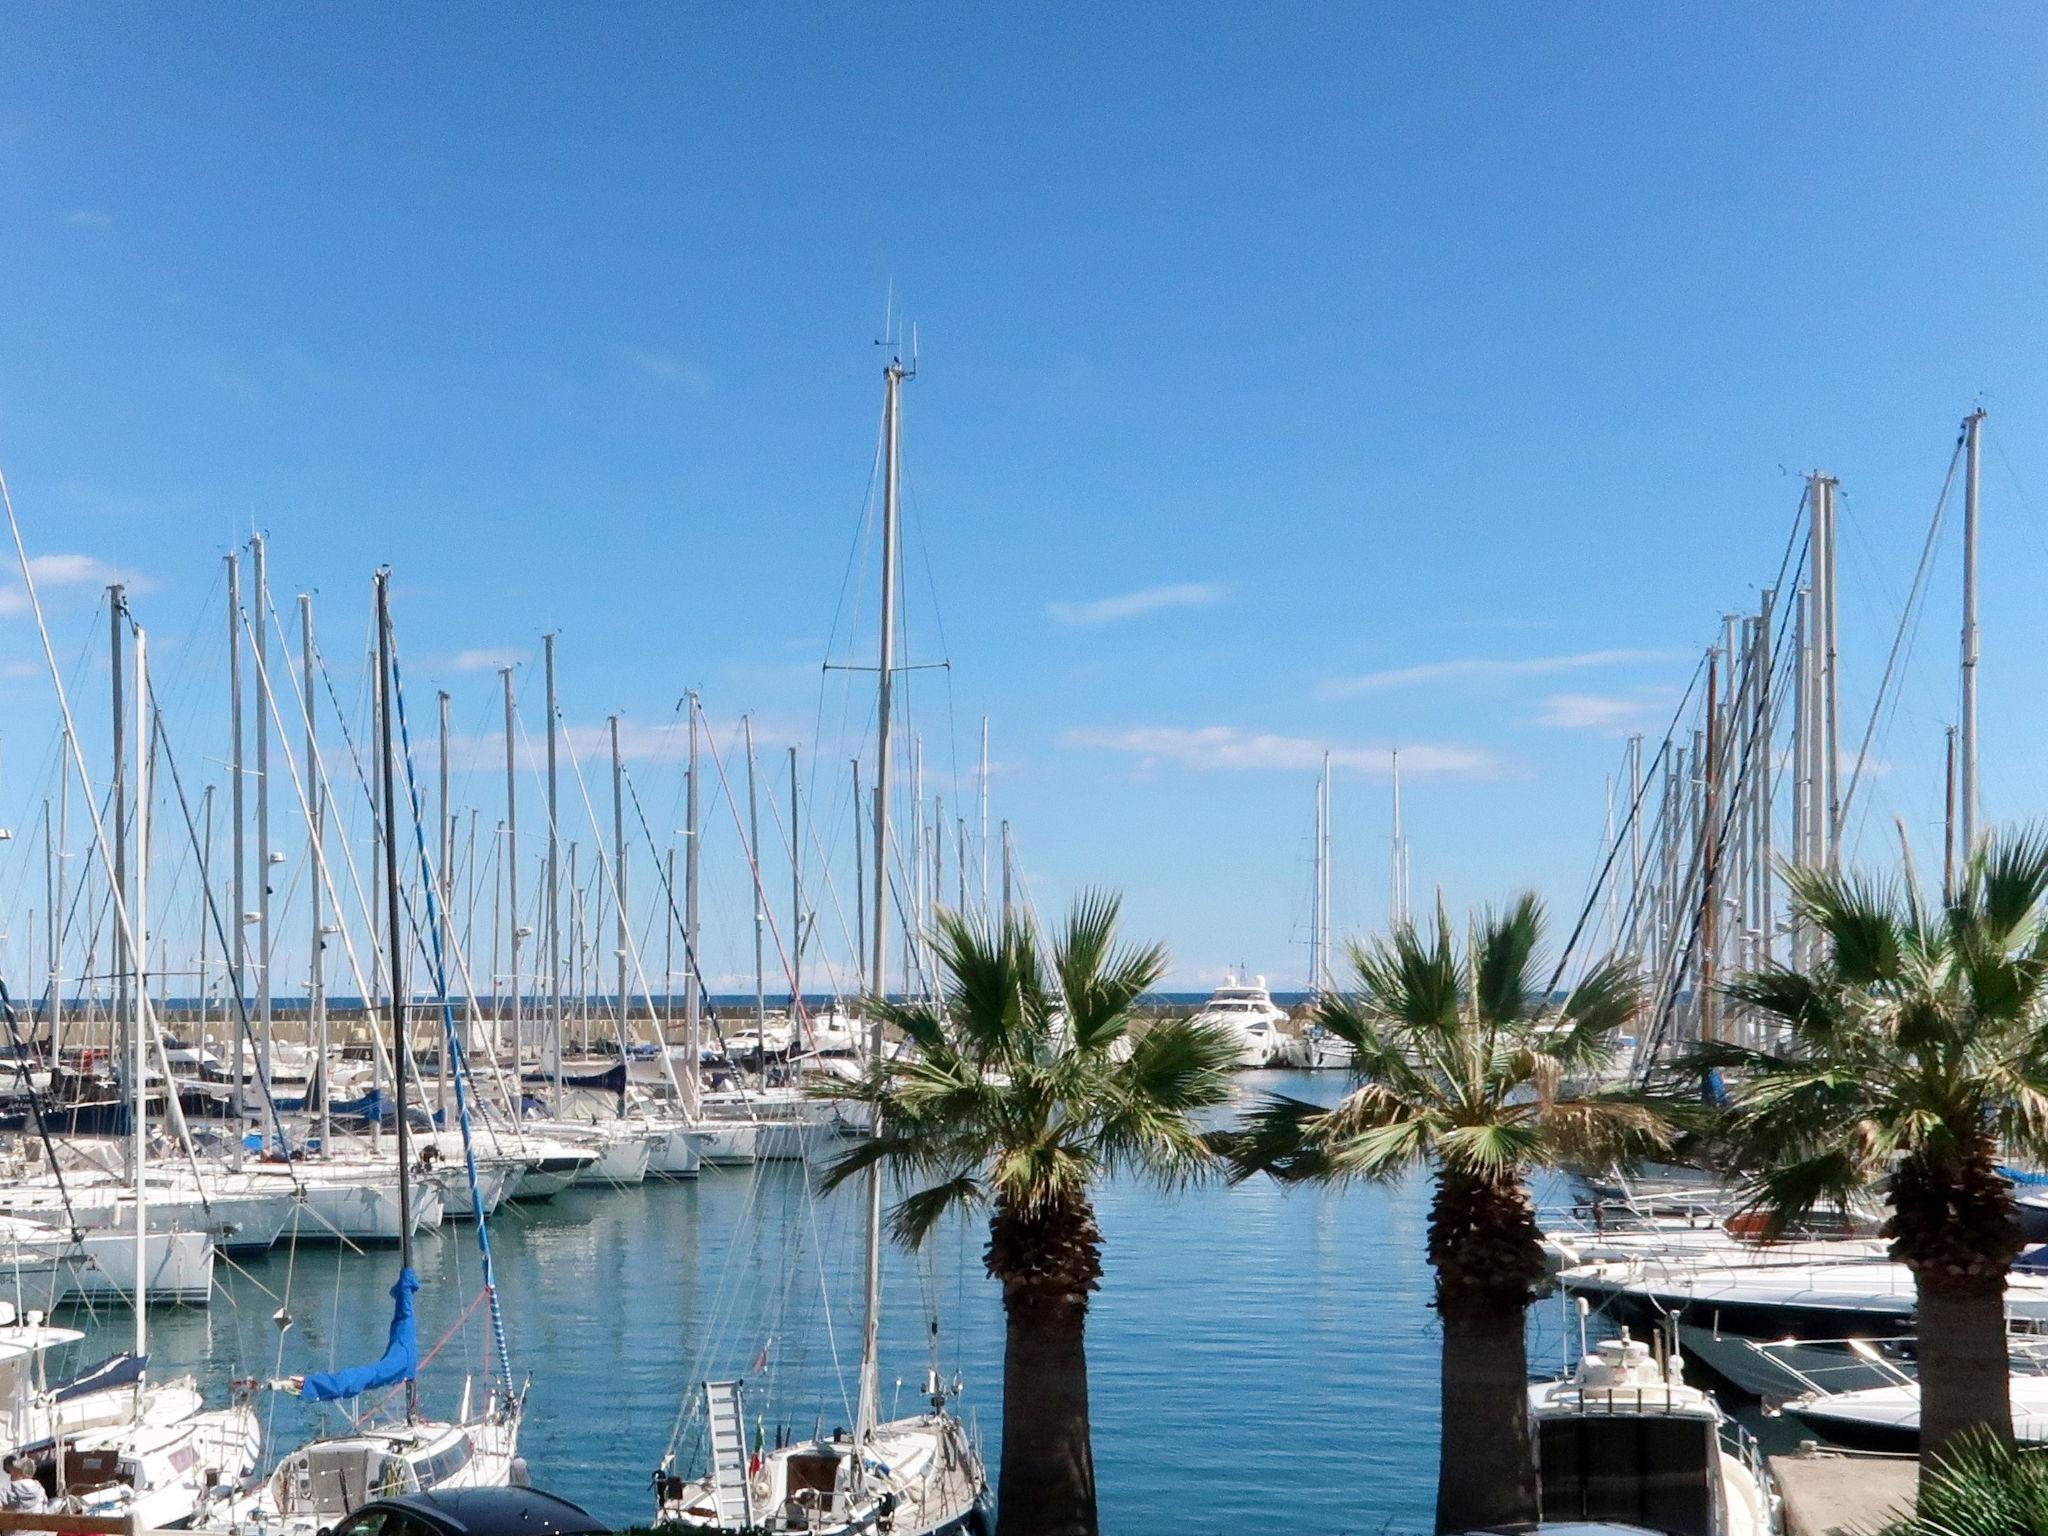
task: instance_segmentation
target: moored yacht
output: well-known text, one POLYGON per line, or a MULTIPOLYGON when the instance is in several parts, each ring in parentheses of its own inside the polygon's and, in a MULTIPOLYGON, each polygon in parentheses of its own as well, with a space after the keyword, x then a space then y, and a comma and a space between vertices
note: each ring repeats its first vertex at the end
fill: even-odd
POLYGON ((1233 974, 1226 974, 1224 981, 1193 1018, 1193 1022, 1222 1030, 1236 1043, 1237 1055, 1234 1064, 1238 1069, 1261 1069, 1284 1064, 1290 1049, 1290 1037, 1281 1029, 1288 1015, 1273 1002, 1263 975, 1243 983, 1233 974))
POLYGON ((1625 1333, 1584 1354, 1569 1377, 1530 1387, 1531 1431, 1536 1443, 1541 1518, 1546 1526, 1571 1522, 1621 1523, 1679 1536, 1773 1536, 1780 1528, 1780 1501, 1756 1441, 1724 1414, 1710 1393, 1684 1382, 1682 1358, 1674 1344, 1658 1349, 1625 1333))

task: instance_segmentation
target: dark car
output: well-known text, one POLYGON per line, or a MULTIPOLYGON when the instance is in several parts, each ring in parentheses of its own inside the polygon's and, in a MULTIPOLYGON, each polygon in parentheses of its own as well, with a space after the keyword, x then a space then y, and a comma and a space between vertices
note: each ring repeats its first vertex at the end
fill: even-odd
POLYGON ((599 1536, 610 1529, 569 1500, 531 1488, 508 1487, 467 1489, 400 1496, 370 1501, 333 1526, 328 1536, 599 1536))

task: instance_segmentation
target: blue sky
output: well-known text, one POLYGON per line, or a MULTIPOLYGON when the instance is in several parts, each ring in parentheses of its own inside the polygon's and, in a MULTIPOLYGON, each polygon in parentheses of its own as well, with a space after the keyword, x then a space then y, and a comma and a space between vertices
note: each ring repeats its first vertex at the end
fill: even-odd
MULTIPOLYGON (((10 14, 0 55, 0 454, 32 549, 128 572, 195 758, 219 751, 219 556, 253 525, 269 532, 278 601, 315 588, 331 659, 356 649, 372 566, 392 562, 415 686, 450 688, 459 735, 494 729, 495 657, 534 658, 542 629, 560 629, 564 713, 581 727, 624 713, 648 783, 672 794, 674 701, 697 686, 721 735, 754 711, 767 757, 798 744, 823 818, 860 727, 844 706, 848 584, 873 615, 861 529, 874 453, 885 297, 918 322, 922 369, 904 397, 913 661, 952 663, 911 681, 933 786, 959 805, 983 712, 994 721, 994 799, 1041 905, 1094 880, 1123 886, 1136 927, 1169 940, 1183 985, 1242 961, 1281 980, 1304 974, 1314 760, 1336 751, 1337 921, 1356 929, 1384 915, 1387 748, 1401 746, 1416 888, 1462 906, 1529 885, 1576 905, 1625 730, 1658 724, 1719 622, 1773 574, 1808 466, 1843 477, 1844 688, 1866 710, 1961 414, 1987 403, 1984 703, 1987 815, 2033 814, 2047 462, 2047 23, 2029 6, 1511 7, 699 8, 624 6, 40 8, 10 14)), ((1956 646, 1952 536, 1860 832, 1881 853, 1896 813, 1927 839, 1956 646)), ((0 812, 22 828, 40 813, 54 714, 25 617, 0 612, 0 812)), ((83 655, 102 566, 50 565, 60 655, 83 655)), ((744 891, 728 891, 706 961, 722 976, 751 964, 744 891)), ((22 836, 0 860, 0 901, 40 881, 39 852, 22 836)), ((478 767, 461 793, 494 817, 496 786, 478 767)))

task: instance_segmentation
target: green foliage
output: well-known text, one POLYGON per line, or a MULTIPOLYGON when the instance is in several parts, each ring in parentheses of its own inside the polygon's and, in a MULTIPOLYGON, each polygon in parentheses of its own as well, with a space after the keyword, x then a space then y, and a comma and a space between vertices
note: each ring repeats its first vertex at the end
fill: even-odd
POLYGON ((1045 955, 1033 927, 1019 919, 991 925, 959 913, 941 911, 931 936, 946 982, 937 1003, 866 1002, 916 1047, 907 1058, 873 1062, 856 1082, 821 1085, 814 1093, 870 1105, 880 1116, 881 1133, 837 1158, 825 1175, 828 1189, 874 1165, 887 1166, 914 1189, 891 1209, 891 1232, 908 1245, 919 1244, 949 1211, 998 1201, 1023 1217, 1081 1199, 1095 1179, 1121 1168, 1173 1186, 1208 1172, 1217 1160, 1196 1118, 1229 1098, 1234 1046, 1219 1030, 1186 1022, 1164 1022, 1132 1038, 1133 1008, 1165 971, 1162 947, 1126 945, 1119 937, 1120 900, 1098 891, 1076 901, 1045 955))
POLYGON ((1974 1430, 1963 1435, 1921 1473, 1915 1512, 1889 1525, 1881 1536, 2048 1536, 2048 1451, 2019 1448, 1992 1434, 1974 1430))
POLYGON ((1239 1178, 1261 1170, 1286 1180, 1389 1180, 1426 1161, 1484 1183, 1515 1178, 1532 1166, 1606 1164, 1660 1148, 1669 1141, 1664 1119, 1651 1108, 1619 1094, 1569 1094, 1566 1085, 1606 1063, 1616 1035, 1637 1018, 1642 1000, 1639 978, 1616 960, 1599 964, 1559 1003, 1541 996, 1542 911, 1538 898, 1524 894, 1503 912, 1484 914, 1461 950, 1441 909, 1429 933, 1407 924, 1375 942, 1351 946, 1355 988, 1324 1001, 1319 1022, 1353 1048, 1354 1087, 1337 1105, 1326 1107, 1273 1095, 1247 1117, 1242 1131, 1223 1141, 1239 1178))
POLYGON ((2048 895, 2048 839, 2026 830, 1997 840, 1968 861, 1954 895, 1931 909, 1909 882, 1888 884, 1805 869, 1788 872, 1796 915, 1819 939, 1820 957, 1810 968, 1769 967, 1731 983, 1727 995, 1773 1028, 1778 1041, 1762 1049, 1712 1043, 1694 1054, 1691 1067, 1726 1069, 1735 1085, 1727 1134, 1753 1173, 1752 1202, 1782 1226, 1796 1223, 1819 1205, 1838 1205, 1884 1177, 1904 1158, 1930 1170, 1962 1169, 1985 1158, 1991 1137, 2011 1156, 2048 1157, 2048 1032, 2042 1028, 2048 952, 2042 900, 2048 895))

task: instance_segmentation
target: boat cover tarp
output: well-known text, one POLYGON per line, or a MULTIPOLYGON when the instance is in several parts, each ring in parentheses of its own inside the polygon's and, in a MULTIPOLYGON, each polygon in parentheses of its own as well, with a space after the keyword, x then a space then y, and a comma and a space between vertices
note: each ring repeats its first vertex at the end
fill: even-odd
POLYGON ((402 1268, 390 1292, 394 1301, 394 1311, 386 1350, 378 1361, 337 1371, 308 1374, 303 1379, 300 1396, 311 1401, 328 1401, 354 1397, 365 1392, 416 1378, 419 1363, 414 1298, 420 1283, 411 1268, 402 1268))
MULTIPOLYGON (((563 1076, 561 1086, 566 1089, 601 1091, 623 1096, 627 1085, 627 1068, 622 1063, 600 1074, 563 1076)), ((539 1073, 527 1073, 523 1080, 527 1085, 552 1085, 553 1079, 550 1075, 539 1073)))
POLYGON ((61 1404, 94 1393, 133 1385, 141 1379, 147 1362, 146 1356, 123 1351, 80 1372, 52 1388, 53 1400, 61 1404))
POLYGON ((385 1123, 395 1118, 394 1107, 379 1088, 374 1088, 366 1094, 356 1099, 333 1101, 328 1107, 328 1113, 333 1119, 385 1123))

